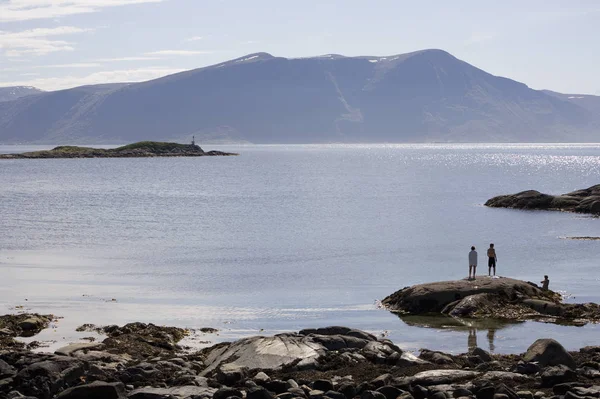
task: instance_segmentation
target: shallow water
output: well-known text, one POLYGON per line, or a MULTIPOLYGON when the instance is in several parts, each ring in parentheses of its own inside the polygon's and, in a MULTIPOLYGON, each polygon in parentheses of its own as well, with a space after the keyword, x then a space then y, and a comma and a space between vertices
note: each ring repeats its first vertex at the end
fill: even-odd
MULTIPOLYGON (((531 322, 505 326, 449 326, 446 322, 422 328, 377 308, 376 301, 404 286, 430 281, 466 277, 469 246, 478 246, 481 265, 487 244, 495 242, 498 255, 498 274, 538 282, 549 273, 552 288, 572 295, 571 301, 600 301, 598 290, 600 241, 564 240, 564 236, 600 236, 599 219, 566 213, 489 209, 481 205, 491 196, 534 188, 548 193, 562 193, 600 183, 600 145, 427 145, 223 146, 216 148, 241 153, 239 157, 111 159, 5 160, 0 163, 0 300, 6 312, 18 306, 65 317, 39 338, 63 343, 79 336, 71 331, 81 323, 107 324, 141 321, 195 328, 217 327, 221 334, 209 337, 212 341, 334 324, 356 327, 387 336, 406 349, 425 347, 462 353, 477 336, 478 344, 489 350, 488 336, 493 338, 493 351, 502 353, 521 352, 538 337, 553 337, 571 349, 598 343, 598 326, 568 327, 531 322)), ((0 153, 24 151, 20 148, 0 146, 0 153)))

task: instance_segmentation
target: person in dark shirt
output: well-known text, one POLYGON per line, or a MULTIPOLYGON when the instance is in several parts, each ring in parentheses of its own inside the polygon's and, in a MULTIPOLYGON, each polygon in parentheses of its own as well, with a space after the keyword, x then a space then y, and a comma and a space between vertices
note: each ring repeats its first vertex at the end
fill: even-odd
POLYGON ((492 267, 493 269, 493 273, 494 277, 496 274, 496 270, 497 256, 494 248, 494 244, 492 243, 491 242, 490 246, 487 251, 488 261, 489 274, 491 277, 492 273, 492 267))
POLYGON ((544 291, 548 291, 549 283, 548 275, 544 275, 544 279, 545 280, 541 281, 542 286, 542 290, 544 291))

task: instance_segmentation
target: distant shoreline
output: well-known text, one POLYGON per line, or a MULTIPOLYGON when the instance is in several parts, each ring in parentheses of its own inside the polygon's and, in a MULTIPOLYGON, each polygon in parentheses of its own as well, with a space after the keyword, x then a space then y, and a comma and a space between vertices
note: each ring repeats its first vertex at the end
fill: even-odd
POLYGON ((0 159, 54 159, 77 158, 138 158, 161 157, 187 157, 210 156, 231 156, 239 154, 219 151, 205 151, 199 146, 194 143, 190 144, 184 144, 161 142, 143 141, 119 147, 107 149, 99 148, 72 146, 60 146, 50 150, 36 151, 12 154, 0 154, 0 159))

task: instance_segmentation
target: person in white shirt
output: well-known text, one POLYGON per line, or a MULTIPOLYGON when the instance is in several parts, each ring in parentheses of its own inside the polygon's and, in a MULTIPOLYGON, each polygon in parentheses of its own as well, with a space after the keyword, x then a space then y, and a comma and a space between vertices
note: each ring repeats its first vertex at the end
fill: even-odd
POLYGON ((469 279, 475 279, 477 263, 478 259, 478 255, 476 251, 474 246, 472 246, 468 256, 469 262, 469 279))

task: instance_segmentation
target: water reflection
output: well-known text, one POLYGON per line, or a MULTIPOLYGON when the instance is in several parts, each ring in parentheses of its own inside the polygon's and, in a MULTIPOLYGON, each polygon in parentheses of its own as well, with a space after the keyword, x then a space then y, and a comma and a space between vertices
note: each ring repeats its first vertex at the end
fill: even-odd
POLYGON ((524 323, 520 321, 512 321, 493 319, 469 319, 455 318, 439 315, 418 316, 412 315, 397 315, 405 324, 410 326, 448 330, 467 333, 467 351, 478 347, 478 332, 486 331, 487 345, 489 351, 493 353, 496 348, 495 344, 496 332, 508 327, 524 323))

